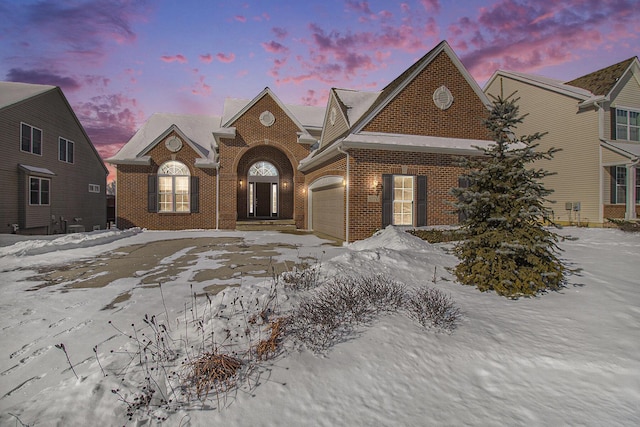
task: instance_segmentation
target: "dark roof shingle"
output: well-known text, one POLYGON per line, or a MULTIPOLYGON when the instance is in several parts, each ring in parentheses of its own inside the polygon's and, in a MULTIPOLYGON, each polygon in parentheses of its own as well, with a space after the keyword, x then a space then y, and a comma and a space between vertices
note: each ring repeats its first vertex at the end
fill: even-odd
POLYGON ((636 57, 633 57, 626 60, 586 75, 567 82, 565 84, 588 90, 595 95, 607 95, 613 88, 618 80, 636 57))

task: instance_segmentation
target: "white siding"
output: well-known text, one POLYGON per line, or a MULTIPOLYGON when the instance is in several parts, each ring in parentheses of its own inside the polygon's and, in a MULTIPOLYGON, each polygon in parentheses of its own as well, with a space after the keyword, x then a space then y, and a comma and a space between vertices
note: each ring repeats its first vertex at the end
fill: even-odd
POLYGON ((529 113, 517 130, 518 135, 525 135, 537 132, 549 132, 541 139, 539 150, 545 150, 551 147, 563 149, 550 161, 540 161, 536 166, 557 173, 545 179, 544 183, 547 188, 555 191, 549 198, 557 203, 547 205, 553 210, 555 220, 563 223, 575 219, 575 215, 569 216, 570 211, 565 210, 565 202, 581 202, 580 218, 582 222, 587 221, 591 224, 602 223, 600 204, 600 147, 598 124, 598 111, 594 108, 578 110, 579 100, 531 85, 504 77, 498 77, 484 91, 489 94, 499 95, 502 86, 503 94, 510 94, 516 91, 521 114, 529 113))

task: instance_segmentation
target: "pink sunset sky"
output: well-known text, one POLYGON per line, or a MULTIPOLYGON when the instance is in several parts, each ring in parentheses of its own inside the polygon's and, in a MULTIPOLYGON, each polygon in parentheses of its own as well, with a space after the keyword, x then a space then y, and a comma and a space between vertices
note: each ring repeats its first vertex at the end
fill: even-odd
POLYGON ((157 112, 221 115, 225 97, 251 99, 268 86, 287 104, 325 105, 330 87, 366 90, 381 89, 442 40, 446 39, 481 86, 498 68, 542 75, 566 81, 638 55, 640 43, 640 0, 458 0, 365 1, 343 0, 271 1, 236 1, 54 0, 50 1, 0 0, 0 80, 56 85, 61 87, 103 159, 112 156, 150 115, 157 112))

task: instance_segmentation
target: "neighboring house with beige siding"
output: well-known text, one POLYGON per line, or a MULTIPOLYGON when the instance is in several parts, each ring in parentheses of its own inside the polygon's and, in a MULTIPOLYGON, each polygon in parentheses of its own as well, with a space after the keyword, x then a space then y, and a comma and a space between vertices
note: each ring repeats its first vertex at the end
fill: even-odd
POLYGON ((487 146, 492 142, 481 120, 488 115, 490 102, 447 43, 443 41, 380 91, 368 92, 332 88, 326 107, 286 105, 268 87, 251 100, 226 100, 222 117, 203 117, 161 114, 153 115, 118 153, 107 161, 117 167, 116 221, 120 228, 136 226, 157 229, 211 228, 232 229, 248 222, 288 222, 300 229, 310 229, 348 242, 369 237, 374 231, 390 224, 409 227, 458 223, 453 211, 449 189, 456 186, 462 171, 457 162, 458 155, 479 155, 476 146, 487 146))
POLYGON ((636 56, 621 62, 570 81, 565 82, 544 77, 510 71, 497 71, 486 84, 484 90, 486 94, 494 96, 507 96, 515 92, 521 113, 528 115, 518 129, 518 134, 530 134, 536 132, 548 132, 540 142, 540 149, 554 147, 562 149, 551 161, 540 161, 537 165, 555 173, 545 179, 545 186, 555 191, 549 198, 556 202, 548 205, 553 211, 554 219, 561 224, 585 224, 599 226, 605 225, 607 218, 636 219, 640 210, 640 169, 638 165, 640 153, 640 64, 636 56))
POLYGON ((0 161, 0 180, 2 187, 0 194, 0 233, 41 234, 50 234, 101 229, 106 228, 106 187, 107 169, 59 87, 11 82, 0 82, 0 142, 4 153, 0 161))

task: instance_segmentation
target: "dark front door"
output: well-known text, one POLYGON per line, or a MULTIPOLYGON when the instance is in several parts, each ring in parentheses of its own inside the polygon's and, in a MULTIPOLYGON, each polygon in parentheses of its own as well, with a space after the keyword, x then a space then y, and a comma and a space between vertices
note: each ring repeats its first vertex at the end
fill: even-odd
POLYGON ((255 199, 256 207, 256 217, 267 217, 271 216, 271 183, 265 182, 256 182, 256 194, 255 199))

